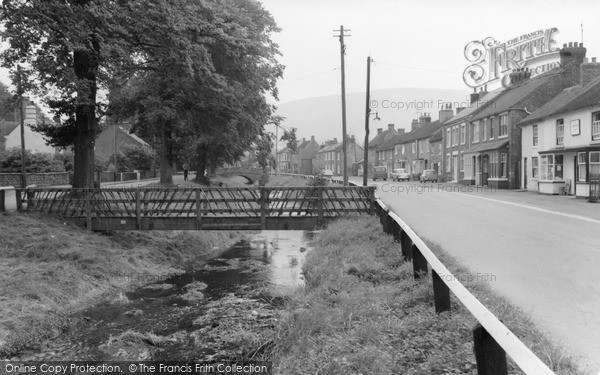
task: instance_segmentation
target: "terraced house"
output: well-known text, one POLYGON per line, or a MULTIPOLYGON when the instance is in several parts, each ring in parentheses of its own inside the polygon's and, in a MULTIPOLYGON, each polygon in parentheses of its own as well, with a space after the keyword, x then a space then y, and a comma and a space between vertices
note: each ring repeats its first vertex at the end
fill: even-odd
POLYGON ((389 140, 397 134, 394 124, 388 124, 388 127, 385 131, 382 127, 377 129, 377 133, 372 140, 369 141, 368 146, 368 162, 369 164, 368 175, 372 177, 372 167, 382 165, 377 157, 381 157, 377 153, 378 147, 389 140))
POLYGON ((395 146, 401 143, 405 137, 405 129, 398 129, 396 134, 377 148, 377 154, 378 165, 383 165, 387 166, 388 173, 390 173, 396 168, 403 168, 396 165, 395 158, 395 146))
POLYGON ((600 65, 595 58, 590 62, 583 62, 580 69, 580 83, 567 89, 525 118, 520 124, 522 131, 522 160, 523 170, 521 187, 531 191, 548 194, 567 194, 585 197, 589 196, 591 182, 600 178, 600 65))
MULTIPOLYGON (((343 160, 342 153, 343 143, 337 141, 337 137, 332 141, 328 141, 315 155, 314 164, 316 168, 320 168, 331 171, 336 175, 343 175, 343 160)), ((352 176, 352 165, 363 156, 364 149, 356 143, 354 136, 349 136, 347 144, 347 162, 348 174, 352 176)))
POLYGON ((451 120, 446 124, 444 132, 444 160, 446 180, 450 180, 468 184, 485 185, 505 189, 517 189, 521 183, 521 128, 517 125, 527 116, 551 100, 563 90, 579 83, 580 75, 580 66, 584 61, 586 50, 580 43, 571 43, 562 47, 559 53, 561 66, 533 78, 528 70, 512 71, 510 79, 511 85, 505 89, 488 93, 478 93, 485 102, 481 107, 473 106, 471 111, 451 120))

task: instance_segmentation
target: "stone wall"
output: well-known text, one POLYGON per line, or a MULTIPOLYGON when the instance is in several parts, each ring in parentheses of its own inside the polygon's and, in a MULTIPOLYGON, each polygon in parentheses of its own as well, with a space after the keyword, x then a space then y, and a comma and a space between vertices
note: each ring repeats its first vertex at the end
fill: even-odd
MULTIPOLYGON (((26 176, 27 185, 46 186, 65 185, 69 185, 69 176, 68 172, 54 172, 52 173, 28 173, 26 176)), ((21 187, 21 173, 0 173, 0 186, 8 186, 21 187)))

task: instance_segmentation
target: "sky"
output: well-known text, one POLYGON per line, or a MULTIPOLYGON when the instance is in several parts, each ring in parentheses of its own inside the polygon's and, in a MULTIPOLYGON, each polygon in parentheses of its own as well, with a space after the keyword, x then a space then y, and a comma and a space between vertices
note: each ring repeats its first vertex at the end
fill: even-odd
POLYGON ((558 47, 565 43, 582 41, 581 24, 583 24, 583 41, 588 57, 600 56, 600 23, 596 22, 600 11, 600 0, 576 0, 569 2, 553 0, 539 1, 516 0, 488 1, 455 0, 451 1, 433 0, 407 1, 391 0, 262 0, 263 6, 270 11, 282 31, 272 36, 279 45, 281 53, 280 62, 286 66, 284 76, 279 85, 279 102, 283 103, 304 98, 341 94, 340 45, 337 35, 341 25, 351 30, 346 40, 346 92, 366 92, 366 60, 369 55, 374 61, 371 70, 371 90, 390 88, 439 88, 472 91, 463 81, 462 73, 470 64, 464 56, 464 49, 469 42, 490 37, 503 42, 540 29, 558 28, 555 38, 558 47))
MULTIPOLYGON (((282 31, 271 36, 279 45, 282 55, 278 60, 287 67, 279 84, 279 104, 305 98, 341 94, 340 45, 337 35, 341 25, 350 30, 346 39, 346 92, 366 92, 366 60, 370 55, 374 62, 371 68, 371 90, 391 88, 433 88, 465 90, 466 94, 473 90, 463 82, 462 73, 470 64, 464 56, 465 46, 472 41, 492 37, 501 42, 541 29, 558 28, 555 38, 559 47, 564 43, 582 41, 581 24, 583 24, 583 41, 589 57, 600 56, 600 23, 596 21, 600 10, 600 0, 576 0, 569 2, 554 0, 514 0, 492 1, 458 0, 449 1, 433 0, 261 0, 265 8, 270 11, 282 31)), ((0 82, 9 83, 6 70, 0 70, 0 82)))

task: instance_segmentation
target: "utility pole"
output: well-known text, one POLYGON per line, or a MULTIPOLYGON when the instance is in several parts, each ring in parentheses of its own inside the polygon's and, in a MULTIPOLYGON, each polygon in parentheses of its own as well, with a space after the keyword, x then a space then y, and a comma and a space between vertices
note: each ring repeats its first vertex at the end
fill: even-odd
POLYGON ((366 95, 366 104, 365 127, 364 155, 363 162, 363 186, 367 186, 368 174, 368 154, 369 132, 370 106, 370 70, 371 60, 370 55, 367 59, 367 72, 366 95))
POLYGON ((344 59, 345 55, 345 50, 344 37, 349 35, 345 35, 345 32, 348 32, 352 30, 345 30, 342 24, 339 30, 334 30, 335 32, 339 32, 339 35, 334 35, 334 37, 338 37, 340 41, 341 67, 341 80, 342 102, 342 129, 343 133, 342 137, 343 143, 342 151, 343 155, 343 185, 348 187, 347 160, 347 147, 346 124, 346 111, 345 88, 345 63, 344 59))
POLYGON ((20 120, 20 126, 21 148, 21 188, 27 188, 26 173, 26 160, 25 147, 24 124, 23 96, 22 72, 19 64, 17 67, 18 82, 17 83, 17 91, 19 108, 20 120))
MULTIPOLYGON (((114 175, 114 181, 117 181, 118 172, 117 155, 117 123, 113 121, 114 139, 114 170, 115 168, 114 175)), ((98 182, 101 183, 100 179, 98 182)))

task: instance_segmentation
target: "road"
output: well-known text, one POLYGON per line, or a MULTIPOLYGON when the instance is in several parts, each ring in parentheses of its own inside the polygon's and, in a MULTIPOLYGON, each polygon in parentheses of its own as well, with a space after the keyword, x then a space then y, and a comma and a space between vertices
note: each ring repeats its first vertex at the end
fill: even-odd
POLYGON ((571 197, 547 196, 526 192, 477 189, 460 185, 410 182, 387 182, 376 182, 378 196, 423 238, 438 244, 472 272, 493 275, 490 287, 529 314, 542 331, 547 333, 550 339, 564 347, 579 359, 584 369, 600 373, 600 271, 600 205, 571 197))

